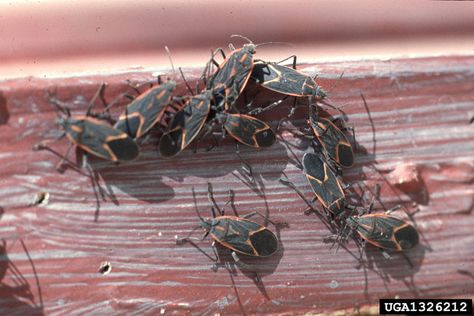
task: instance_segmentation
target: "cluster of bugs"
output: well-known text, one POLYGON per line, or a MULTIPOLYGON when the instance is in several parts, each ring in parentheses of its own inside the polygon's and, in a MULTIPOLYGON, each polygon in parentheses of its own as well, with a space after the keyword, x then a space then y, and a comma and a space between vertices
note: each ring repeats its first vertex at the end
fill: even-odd
MULTIPOLYGON (((136 159, 140 152, 137 140, 145 135, 154 127, 159 127, 162 131, 158 146, 160 156, 166 158, 176 156, 196 140, 211 135, 215 137, 217 126, 222 136, 229 135, 237 142, 253 148, 270 147, 276 140, 275 131, 265 122, 254 116, 277 106, 286 98, 295 97, 295 103, 288 116, 292 115, 298 99, 309 99, 308 124, 314 151, 306 153, 301 160, 302 169, 315 195, 313 201, 308 201, 291 181, 280 179, 282 183, 293 188, 314 211, 313 204, 317 199, 322 207, 321 213, 338 228, 337 240, 342 243, 352 231, 359 241, 366 241, 382 249, 400 251, 412 248, 419 242, 418 231, 406 221, 387 214, 370 214, 373 203, 367 208, 354 207, 347 201, 347 187, 342 180, 342 170, 353 166, 355 160, 353 146, 346 135, 346 129, 339 120, 319 116, 319 104, 331 105, 326 102, 327 94, 311 76, 296 70, 296 57, 292 56, 293 64, 289 66, 253 58, 258 46, 247 39, 248 43, 237 49, 229 44, 231 52, 227 57, 222 48, 214 51, 203 72, 201 89, 197 88, 195 93, 188 87, 191 95, 175 96, 177 82, 170 79, 146 90, 128 104, 122 114, 115 120, 110 117, 108 110, 114 102, 107 106, 102 98, 103 84, 91 102, 85 115, 73 117, 67 107, 54 97, 50 97, 51 102, 65 115, 57 121, 72 144, 79 147, 87 153, 114 162, 124 162, 136 159), (264 107, 248 107, 240 110, 235 103, 245 89, 249 81, 282 95, 280 100, 264 107), (104 104, 104 112, 95 114, 91 109, 94 102, 100 96, 104 104), (215 61, 218 54, 224 59, 221 63, 215 61)), ((213 240, 232 251, 232 255, 236 262, 240 262, 238 254, 256 257, 272 256, 279 248, 279 242, 276 236, 270 229, 249 219, 254 213, 242 217, 225 215, 215 203, 209 187, 209 197, 213 204, 211 208, 213 217, 205 219, 198 214, 200 225, 205 231, 203 238, 210 235, 213 240)), ((191 241, 193 237, 177 238, 178 243, 191 241)), ((45 148, 44 142, 36 148, 45 148)))

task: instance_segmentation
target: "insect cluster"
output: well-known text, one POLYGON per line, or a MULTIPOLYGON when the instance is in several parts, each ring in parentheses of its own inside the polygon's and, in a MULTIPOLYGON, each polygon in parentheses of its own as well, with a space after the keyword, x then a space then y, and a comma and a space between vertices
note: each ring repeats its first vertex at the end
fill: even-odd
MULTIPOLYGON (((303 156, 301 164, 303 171, 315 195, 313 201, 308 201, 289 179, 279 181, 291 187, 314 209, 313 202, 318 200, 323 209, 320 213, 337 228, 337 240, 342 243, 352 231, 359 242, 366 241, 382 249, 400 251, 412 248, 418 243, 419 237, 415 228, 407 222, 389 214, 369 214, 373 203, 367 208, 352 206, 348 201, 348 187, 342 183, 342 170, 353 166, 355 160, 353 146, 346 135, 346 129, 340 120, 320 116, 318 104, 331 105, 326 102, 327 94, 312 77, 296 70, 296 58, 293 59, 293 67, 254 58, 258 46, 250 42, 237 49, 230 45, 231 53, 227 57, 222 49, 216 50, 207 64, 201 79, 203 88, 184 96, 175 96, 177 81, 169 80, 148 89, 130 102, 123 113, 115 121, 107 112, 114 102, 106 106, 102 113, 94 113, 91 109, 95 100, 102 95, 104 86, 101 86, 84 116, 71 116, 69 109, 53 97, 49 98, 65 116, 57 121, 72 144, 79 147, 87 153, 114 162, 123 162, 136 159, 140 152, 137 141, 156 126, 162 131, 158 147, 160 155, 165 158, 176 156, 193 142, 210 135, 214 137, 216 126, 223 136, 228 135, 239 143, 256 148, 271 146, 276 140, 276 136, 269 124, 255 117, 255 115, 273 108, 289 97, 295 97, 294 108, 299 100, 309 100, 308 123, 314 151, 303 156), (282 95, 282 99, 265 107, 246 107, 240 110, 235 103, 250 81, 282 95), (222 54, 223 60, 220 64, 215 60, 216 54, 222 54)), ((248 219, 253 213, 243 217, 224 215, 217 206, 209 189, 213 218, 205 219, 198 214, 206 236, 210 235, 214 241, 230 249, 235 260, 239 263, 238 254, 259 257, 270 256, 279 250, 279 242, 275 234, 268 228, 248 219), (220 212, 216 217, 215 208, 220 212)), ((178 243, 191 240, 190 236, 177 240, 178 243)), ((36 148, 45 148, 44 142, 36 148)))

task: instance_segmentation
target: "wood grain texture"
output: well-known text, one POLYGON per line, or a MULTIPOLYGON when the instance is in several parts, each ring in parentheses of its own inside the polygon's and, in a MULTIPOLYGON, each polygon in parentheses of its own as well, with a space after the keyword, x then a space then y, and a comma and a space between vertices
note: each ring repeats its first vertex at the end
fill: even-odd
MULTIPOLYGON (((364 265, 358 263, 359 252, 353 240, 336 252, 324 239, 331 233, 316 215, 302 215, 306 205, 295 193, 277 181, 284 174, 311 198, 310 187, 296 163, 309 148, 307 142, 282 129, 277 144, 261 151, 240 147, 241 156, 253 167, 254 177, 249 178, 235 152, 233 141, 227 140, 208 153, 201 145, 196 154, 187 149, 175 159, 165 160, 158 157, 155 136, 143 142, 141 158, 131 163, 118 165, 89 158, 105 197, 97 199, 89 178, 71 169, 61 173, 54 168, 59 159, 48 151, 32 152, 32 145, 60 134, 55 123, 56 114, 44 96, 47 89, 56 90, 59 98, 71 102, 75 113, 82 113, 100 82, 108 82, 106 96, 109 101, 126 89, 125 78, 143 81, 152 78, 147 72, 99 77, 82 77, 48 80, 33 78, 0 82, 0 236, 5 242, 0 255, 0 314, 47 314, 51 315, 110 314, 150 315, 283 314, 354 312, 359 309, 372 314, 379 298, 474 297, 474 219, 472 213, 474 198, 474 126, 468 122, 474 115, 474 57, 440 57, 436 58, 331 63, 299 66, 302 71, 319 74, 318 82, 331 93, 331 103, 343 105, 359 146, 354 167, 344 171, 344 179, 369 200, 375 183, 382 185, 382 203, 376 203, 378 211, 401 203, 409 211, 420 210, 413 218, 422 237, 421 244, 407 254, 414 266, 397 253, 388 261, 375 247, 367 246, 364 265), (272 257, 258 261, 260 281, 255 281, 251 272, 239 269, 225 249, 218 248, 220 258, 217 271, 211 270, 213 262, 191 244, 175 245, 175 235, 184 236, 198 224, 192 193, 194 187, 197 197, 197 206, 203 215, 211 214, 206 192, 208 182, 212 183, 218 204, 222 206, 229 200, 229 189, 235 192, 235 206, 240 215, 256 211, 266 214, 274 221, 286 221, 290 226, 279 230, 281 249, 272 257), (403 165, 411 166, 419 178, 414 187, 397 184, 400 175, 392 171, 403 165), (34 201, 37 192, 49 192, 49 201, 35 206, 34 201), (97 271, 102 261, 111 262, 112 271, 104 276, 97 271), (366 99, 368 112, 361 98, 361 92, 366 99)), ((282 106, 263 115, 274 125, 288 110, 282 106)), ((306 110, 301 108, 295 116, 292 124, 303 128, 306 110)), ((278 98, 276 94, 262 93, 255 100, 260 104, 278 98)), ((63 154, 68 143, 65 139, 51 146, 63 154)), ((200 73, 201 69, 185 69, 192 82, 200 73)), ((210 240, 196 243, 211 256, 210 240)), ((226 213, 233 212, 227 204, 226 213)))

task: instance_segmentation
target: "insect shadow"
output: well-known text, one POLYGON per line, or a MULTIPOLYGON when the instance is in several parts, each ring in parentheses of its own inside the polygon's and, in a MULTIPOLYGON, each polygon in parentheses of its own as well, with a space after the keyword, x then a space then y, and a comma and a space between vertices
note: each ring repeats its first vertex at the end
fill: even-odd
MULTIPOLYGON (((428 205, 430 200, 429 192, 425 183, 422 177, 419 177, 418 190, 414 191, 406 189, 402 186, 395 186, 391 184, 386 175, 393 170, 382 170, 377 167, 377 150, 376 127, 371 113, 370 108, 364 95, 360 94, 371 126, 372 142, 372 147, 369 152, 364 146, 360 146, 360 152, 363 156, 362 164, 358 164, 354 170, 359 175, 364 175, 364 169, 367 168, 371 169, 378 173, 380 179, 388 185, 391 191, 398 199, 397 203, 406 206, 410 205, 414 203, 424 205, 428 205), (400 193, 400 192, 408 196, 408 201, 404 200, 400 193)), ((386 207, 382 204, 382 205, 386 211, 386 207)))
MULTIPOLYGON (((419 270, 425 257, 426 247, 420 244, 415 247, 415 248, 401 252, 390 252, 390 257, 388 257, 379 249, 368 244, 365 248, 365 255, 366 261, 363 268, 373 271, 380 276, 384 283, 386 290, 390 293, 389 285, 392 279, 402 281, 415 298, 419 298, 423 297, 422 290, 417 287, 414 280, 414 276, 419 270)), ((366 292, 368 292, 368 284, 366 279, 366 292)))
POLYGON ((27 315, 44 315, 42 296, 41 289, 35 268, 33 262, 23 241, 20 238, 20 241, 27 257, 31 265, 36 282, 39 299, 39 305, 36 301, 29 283, 20 270, 8 256, 7 251, 7 244, 5 239, 2 239, 0 243, 0 297, 2 298, 0 301, 0 313, 4 315, 14 315, 18 314, 27 315))
MULTIPOLYGON (((142 147, 142 154, 136 161, 120 164, 114 164, 103 160, 95 159, 90 162, 93 170, 102 180, 109 192, 113 194, 115 188, 141 201, 149 203, 161 203, 173 199, 175 195, 172 187, 166 184, 162 180, 168 173, 163 171, 162 161, 156 157, 156 153, 149 147, 142 147)), ((172 174, 171 178, 176 178, 172 174)), ((117 205, 120 203, 117 199, 117 205)))

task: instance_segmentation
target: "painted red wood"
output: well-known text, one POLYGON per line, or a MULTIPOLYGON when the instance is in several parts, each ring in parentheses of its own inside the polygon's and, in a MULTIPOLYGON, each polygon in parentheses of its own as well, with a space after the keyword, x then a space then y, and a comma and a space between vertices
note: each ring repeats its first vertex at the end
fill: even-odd
MULTIPOLYGON (((344 171, 345 181, 361 188, 368 200, 376 182, 382 185, 382 202, 386 209, 401 203, 410 211, 420 210, 414 217, 416 226, 422 235, 421 244, 407 254, 414 266, 395 253, 389 261, 375 248, 368 245, 364 265, 357 262, 358 250, 353 241, 337 251, 323 240, 331 233, 316 215, 303 215, 305 205, 296 194, 277 181, 284 174, 311 198, 311 192, 304 176, 295 165, 295 158, 301 158, 308 145, 287 130, 279 133, 280 141, 270 148, 261 150, 240 147, 242 157, 253 166, 254 179, 247 176, 230 140, 207 153, 201 145, 196 155, 190 149, 171 160, 159 159, 156 149, 156 137, 143 141, 141 158, 129 164, 116 165, 96 159, 90 159, 105 197, 96 199, 90 178, 70 169, 60 173, 54 168, 59 159, 48 151, 32 152, 33 144, 60 135, 55 124, 56 113, 44 97, 48 89, 56 91, 60 99, 73 102, 74 113, 82 113, 100 82, 108 82, 106 97, 109 101, 126 89, 125 79, 145 80, 151 78, 150 73, 140 72, 118 75, 43 80, 36 78, 0 82, 0 203, 1 209, 0 236, 6 243, 0 247, 0 313, 71 315, 88 313, 97 314, 284 314, 353 312, 359 309, 376 314, 378 298, 472 297, 474 293, 473 205, 474 201, 474 126, 468 122, 474 115, 474 57, 441 57, 422 59, 380 60, 302 65, 302 71, 319 73, 318 82, 331 93, 331 102, 343 106, 355 131, 359 146, 355 167, 344 171), (286 221, 290 227, 280 229, 281 249, 275 256, 260 261, 260 282, 254 282, 252 273, 238 269, 225 249, 220 249, 221 257, 217 271, 211 270, 213 262, 191 245, 175 245, 175 236, 184 236, 198 224, 191 189, 196 190, 198 207, 202 215, 210 214, 207 192, 207 182, 212 183, 218 203, 222 206, 228 201, 228 190, 235 191, 235 206, 240 215, 258 211, 277 221, 286 221), (34 203, 38 192, 49 192, 49 199, 38 205, 34 203), (111 263, 111 272, 103 275, 97 271, 105 260, 111 263), (361 94, 365 95, 367 110, 362 100, 361 94)), ((275 124, 286 114, 288 109, 281 107, 263 115, 275 124)), ((305 112, 298 110, 292 122, 299 127, 304 126, 305 112)), ((277 95, 263 92, 255 102, 266 102, 277 95)), ((68 140, 52 145, 60 154, 66 150, 68 140)), ((198 243, 202 250, 211 255, 210 240, 198 243)), ((187 69, 191 82, 200 74, 200 69, 187 69)))
POLYGON ((230 41, 238 46, 245 42, 229 36, 236 33, 247 36, 256 43, 275 41, 287 42, 295 46, 275 45, 266 45, 259 47, 260 58, 271 60, 280 60, 297 52, 300 61, 342 60, 372 57, 383 58, 398 56, 434 56, 454 54, 472 54, 474 39, 472 35, 474 8, 469 1, 449 1, 423 2, 402 1, 378 3, 372 0, 360 0, 353 2, 293 0, 290 5, 287 1, 235 1, 231 3, 213 0, 150 1, 142 0, 101 3, 91 0, 75 1, 0 1, 0 39, 0 73, 2 77, 49 76, 70 76, 87 71, 106 73, 112 69, 122 69, 140 66, 149 69, 158 65, 169 65, 163 49, 164 45, 169 46, 177 65, 197 66, 209 57, 209 48, 226 47, 230 41))

